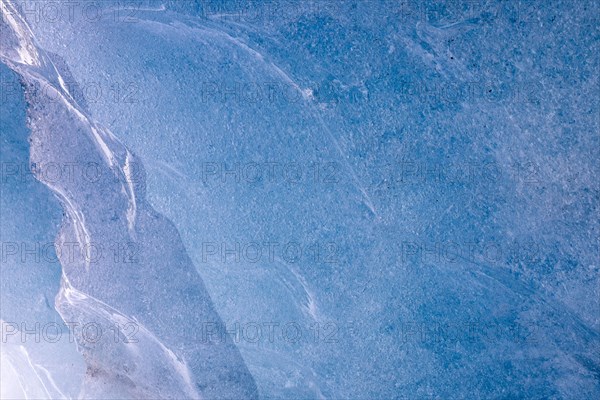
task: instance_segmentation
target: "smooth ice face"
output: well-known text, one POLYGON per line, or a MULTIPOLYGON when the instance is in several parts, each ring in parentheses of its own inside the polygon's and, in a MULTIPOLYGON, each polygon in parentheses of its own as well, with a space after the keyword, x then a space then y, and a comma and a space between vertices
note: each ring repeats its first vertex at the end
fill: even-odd
POLYGON ((54 308, 54 298, 60 287, 61 267, 55 252, 54 240, 60 221, 60 205, 48 190, 30 174, 28 131, 26 124, 26 104, 18 77, 1 63, 0 68, 0 81, 2 85, 2 106, 0 110, 0 130, 2 137, 0 152, 2 175, 0 183, 0 236, 2 243, 0 280, 1 366, 2 381, 0 398, 5 399, 36 398, 75 398, 79 392, 85 369, 83 362, 68 328, 54 308))
POLYGON ((254 392, 251 373, 263 398, 595 398, 600 396, 600 348, 598 231, 599 65, 597 2, 348 1, 204 2, 154 0, 140 2, 105 1, 92 9, 82 2, 61 8, 62 18, 42 18, 44 7, 28 1, 23 19, 18 12, 0 40, 6 63, 29 82, 32 161, 43 166, 51 162, 90 166, 95 178, 58 182, 42 181, 60 196, 68 214, 57 240, 59 249, 86 242, 110 251, 110 261, 91 251, 59 262, 65 272, 56 307, 65 321, 123 327, 109 340, 91 344, 75 329, 88 368, 82 395, 122 397, 193 397, 196 389, 209 397, 254 392), (16 28, 26 19, 35 38, 16 28), (49 81, 50 91, 34 90, 49 81), (126 343, 132 334, 139 343, 126 343))
MULTIPOLYGON (((108 130, 93 122, 65 87, 63 75, 50 56, 37 47, 32 33, 24 21, 7 14, 8 9, 17 10, 7 1, 3 1, 3 29, 16 39, 2 41, 0 59, 19 75, 27 97, 30 157, 36 178, 55 194, 62 204, 64 217, 55 243, 57 248, 80 250, 57 252, 62 268, 61 288, 56 298, 56 309, 72 330, 87 368, 80 395, 85 398, 256 398, 256 387, 236 347, 231 342, 202 338, 200 322, 209 321, 220 331, 222 323, 199 276, 184 249, 176 230, 170 222, 152 209, 145 201, 143 165, 108 130), (94 175, 71 174, 50 178, 49 168, 56 165, 93 166, 94 175), (118 252, 111 257, 105 252, 116 245, 118 252)), ((66 394, 40 391, 36 387, 27 397, 54 397, 66 394)), ((11 362, 6 374, 27 373, 11 362)))

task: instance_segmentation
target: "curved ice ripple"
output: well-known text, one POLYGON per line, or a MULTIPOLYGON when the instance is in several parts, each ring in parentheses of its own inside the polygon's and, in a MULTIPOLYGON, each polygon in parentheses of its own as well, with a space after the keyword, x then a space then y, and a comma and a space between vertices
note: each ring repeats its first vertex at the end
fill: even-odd
POLYGON ((0 45, 0 60, 21 76, 29 105, 28 122, 31 132, 30 160, 38 173, 37 178, 55 193, 63 205, 65 217, 56 242, 58 248, 85 249, 85 251, 60 252, 59 257, 63 270, 61 289, 56 299, 56 308, 66 322, 80 327, 93 322, 95 331, 105 333, 92 341, 82 329, 74 329, 75 338, 88 367, 81 398, 257 398, 256 386, 238 350, 232 342, 201 337, 202 324, 209 323, 218 330, 223 328, 222 322, 172 223, 152 209, 145 199, 145 173, 142 165, 111 132, 91 120, 86 111, 67 90, 60 72, 47 54, 37 46, 34 36, 15 6, 8 0, 0 0, 2 13, 0 45), (85 174, 64 175, 58 179, 49 179, 44 172, 47 165, 93 166, 94 180, 85 174), (119 249, 119 257, 108 256, 107 249, 119 249), (123 327, 131 327, 136 337, 126 336, 123 327), (103 249, 105 253, 93 253, 94 249, 103 249))

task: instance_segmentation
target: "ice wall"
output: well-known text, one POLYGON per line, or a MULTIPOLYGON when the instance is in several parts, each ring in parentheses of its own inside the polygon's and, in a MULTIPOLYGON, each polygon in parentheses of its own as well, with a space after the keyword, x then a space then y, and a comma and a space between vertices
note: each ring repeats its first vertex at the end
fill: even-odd
MULTIPOLYGON (((122 183, 124 193, 146 191, 149 204, 174 223, 170 235, 179 236, 264 398, 593 398, 599 395, 598 119, 598 4, 595 1, 222 1, 103 2, 100 8, 72 7, 72 19, 63 7, 61 18, 37 18, 43 9, 27 1, 27 17, 41 47, 57 56, 73 74, 66 84, 89 114, 117 135, 145 166, 147 187, 130 189, 122 183)), ((112 179, 100 204, 84 199, 86 191, 73 194, 90 209, 118 210, 116 222, 95 220, 97 235, 129 244, 130 195, 121 193, 121 185, 112 179)), ((179 286, 180 274, 164 283, 157 278, 134 284, 127 268, 118 293, 145 289, 159 294, 164 284, 179 286)), ((145 306, 114 298, 114 304, 142 313, 145 306)), ((116 151, 116 169, 124 169, 126 153, 116 151)), ((110 279, 91 272, 87 284, 110 279)), ((84 155, 77 162, 101 161, 84 155)))
MULTIPOLYGON (((146 202, 143 165, 107 129, 90 119, 86 111, 71 95, 59 70, 52 60, 37 44, 34 36, 13 3, 2 0, 3 15, 0 59, 20 76, 28 105, 29 151, 36 178, 55 194, 62 206, 64 217, 55 242, 57 248, 73 250, 57 252, 62 268, 62 280, 54 306, 72 330, 87 367, 80 395, 84 398, 253 398, 257 395, 255 384, 234 344, 200 336, 200 321, 209 321, 218 329, 222 324, 202 281, 188 256, 173 225, 146 202), (51 179, 48 168, 58 166, 86 167, 84 171, 51 179)), ((27 396, 35 397, 43 394, 36 392, 27 396)), ((53 398, 57 393, 44 394, 53 398)))

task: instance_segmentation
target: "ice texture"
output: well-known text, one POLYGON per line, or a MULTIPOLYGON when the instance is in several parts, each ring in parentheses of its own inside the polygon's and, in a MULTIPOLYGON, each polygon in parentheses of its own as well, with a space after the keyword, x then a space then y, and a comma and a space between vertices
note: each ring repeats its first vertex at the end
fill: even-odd
MULTIPOLYGON (((240 397, 227 382, 234 379, 243 393, 255 393, 250 372, 263 399, 600 398, 600 320, 599 159, 600 155, 599 8, 598 1, 261 1, 102 1, 100 18, 84 18, 85 1, 72 5, 74 19, 26 18, 34 36, 2 35, 3 59, 28 85, 32 162, 94 162, 104 166, 105 185, 69 181, 54 189, 68 214, 57 240, 139 244, 135 266, 61 260, 64 276, 56 308, 66 320, 140 323, 140 345, 105 343, 80 350, 88 366, 84 395, 94 398, 106 383, 118 390, 114 397, 193 397, 195 379, 214 389, 206 396, 240 397), (212 346, 201 345, 206 321, 222 320, 225 331, 259 325, 263 331, 258 343, 246 337, 212 346), (67 97, 49 60, 77 86, 67 104, 49 102, 29 87, 42 80, 67 97), (301 340, 269 336, 266 326, 300 326, 301 340), (235 248, 253 243, 278 245, 272 256, 264 249, 258 261, 235 248), (305 255, 295 260, 281 249, 291 243, 301 246, 305 255), (263 170, 258 179, 247 179, 243 172, 258 165, 263 170), (37 61, 43 70, 26 64, 37 61)), ((34 2, 24 2, 24 8, 35 10, 34 2)))
POLYGON ((0 64, 0 80, 5 86, 19 89, 14 96, 4 96, 0 114, 0 130, 2 134, 2 144, 0 149, 3 171, 0 193, 0 236, 3 246, 0 294, 2 334, 0 371, 2 378, 0 398, 73 398, 77 396, 85 369, 80 355, 66 334, 48 341, 40 340, 41 332, 37 329, 38 337, 30 336, 29 345, 22 343, 22 330, 36 331, 36 327, 47 326, 50 333, 65 332, 69 329, 53 307, 53 300, 59 290, 60 278, 60 268, 52 246, 47 247, 47 256, 25 266, 17 259, 6 256, 6 252, 18 254, 18 249, 35 250, 38 243, 50 243, 54 241, 55 229, 60 221, 60 206, 48 190, 31 176, 19 173, 7 174, 8 167, 29 166, 29 144, 27 140, 29 133, 26 126, 26 104, 17 75, 8 69, 4 64, 0 64))
MULTIPOLYGON (((69 243, 77 243, 83 251, 58 253, 63 276, 54 306, 64 320, 82 327, 92 322, 96 328, 107 333, 115 326, 136 326, 135 343, 105 335, 94 341, 87 340, 84 329, 75 329, 74 333, 87 368, 80 394, 81 398, 256 398, 256 386, 237 349, 232 343, 200 339, 199 321, 209 320, 218 327, 221 323, 202 281, 188 256, 172 223, 152 208, 145 200, 144 167, 127 148, 119 142, 111 132, 89 118, 85 109, 70 95, 60 71, 49 56, 37 46, 34 35, 11 2, 2 0, 3 15, 0 59, 20 76, 28 104, 27 112, 30 149, 30 163, 36 166, 35 175, 61 201, 64 217, 56 240, 57 248, 65 249, 69 243), (87 163, 95 166, 95 180, 79 174, 50 179, 44 168, 51 165, 83 165, 87 163), (130 250, 126 258, 95 257, 92 251, 99 248, 108 249, 112 243, 128 243, 130 250)), ((27 393, 28 397, 56 397, 56 392, 27 393)))

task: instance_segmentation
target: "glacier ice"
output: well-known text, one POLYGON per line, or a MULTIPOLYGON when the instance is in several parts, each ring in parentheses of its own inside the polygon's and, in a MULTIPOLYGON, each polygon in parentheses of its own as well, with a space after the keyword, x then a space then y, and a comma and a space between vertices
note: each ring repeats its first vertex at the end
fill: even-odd
MULTIPOLYGON (((2 321, 51 321, 136 327, 138 343, 127 343, 128 330, 91 345, 80 329, 72 330, 79 342, 23 346, 40 367, 46 369, 66 397, 179 397, 236 398, 259 395, 265 398, 421 399, 434 398, 597 398, 600 394, 599 203, 599 7, 597 2, 411 1, 131 1, 75 2, 61 8, 62 18, 44 18, 44 2, 1 0, 4 8, 0 42, 5 76, 21 79, 26 98, 3 104, 2 125, 3 163, 7 131, 20 143, 20 163, 28 152, 41 180, 25 189, 3 182, 2 241, 29 243, 55 237, 58 249, 73 243, 89 243, 134 257, 95 260, 91 251, 49 266, 38 264, 29 273, 39 280, 21 277, 2 266, 2 321), (96 179, 49 180, 43 168, 48 165, 95 165, 96 179), (28 228, 19 233, 18 224, 28 218, 17 195, 27 189, 38 211, 28 228), (53 298, 57 294, 55 307, 41 300, 38 314, 25 315, 19 302, 53 298), (207 343, 207 322, 216 324, 228 339, 207 343), (72 379, 61 375, 55 360, 74 362, 72 379), (60 206, 49 196, 56 193, 66 214, 59 228, 60 206)), ((19 368, 18 345, 2 344, 15 358, 3 376, 19 368)))
MULTIPOLYGON (((256 396, 256 387, 236 347, 230 342, 201 340, 198 327, 202 318, 220 326, 222 322, 216 312, 201 279, 191 263, 172 224, 145 202, 143 166, 109 131, 90 119, 68 91, 61 74, 49 56, 38 48, 26 22, 17 16, 13 4, 2 1, 3 13, 1 60, 20 76, 28 103, 28 126, 30 130, 30 163, 35 166, 35 176, 60 199, 65 214, 56 241, 58 248, 65 249, 70 244, 78 244, 83 251, 57 252, 62 269, 60 290, 56 298, 55 307, 65 322, 73 324, 77 343, 87 367, 80 395, 85 398, 252 398, 256 396), (62 175, 52 180, 46 169, 52 165, 83 165, 90 162, 98 173, 93 180, 83 175, 62 175), (93 249, 107 249, 115 242, 136 247, 139 258, 93 257, 93 249), (97 332, 108 332, 115 324, 136 326, 136 340, 117 340, 97 332), (89 328, 93 328, 97 337, 88 337, 89 328)), ((56 393, 36 391, 27 395, 55 397, 56 393)))

